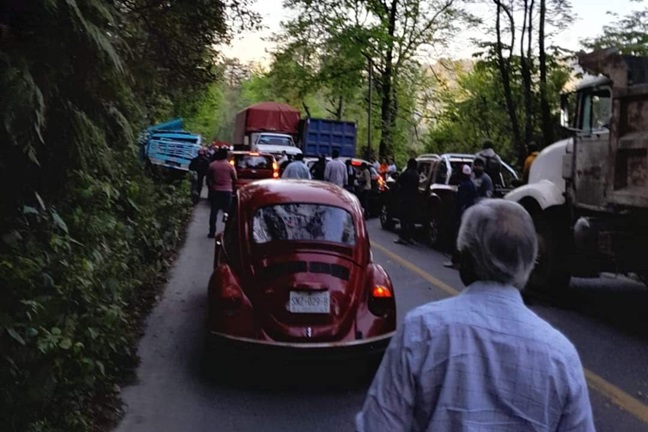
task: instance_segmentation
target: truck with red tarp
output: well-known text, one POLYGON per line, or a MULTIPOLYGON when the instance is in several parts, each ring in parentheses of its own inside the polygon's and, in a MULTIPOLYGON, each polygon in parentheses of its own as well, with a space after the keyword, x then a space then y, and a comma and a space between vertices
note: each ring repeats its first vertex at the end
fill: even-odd
POLYGON ((274 102, 262 102, 250 106, 239 112, 235 119, 234 144, 248 146, 253 150, 278 156, 285 152, 290 155, 302 153, 295 143, 295 138, 299 133, 300 111, 286 104, 274 102))
POLYGON ((356 124, 352 122, 309 118, 300 120, 300 113, 297 109, 285 104, 274 102, 262 102, 246 108, 237 114, 235 122, 234 144, 242 145, 257 151, 280 156, 285 151, 288 156, 304 152, 310 155, 317 155, 322 154, 331 155, 334 149, 338 150, 341 156, 354 158, 356 149, 356 124))

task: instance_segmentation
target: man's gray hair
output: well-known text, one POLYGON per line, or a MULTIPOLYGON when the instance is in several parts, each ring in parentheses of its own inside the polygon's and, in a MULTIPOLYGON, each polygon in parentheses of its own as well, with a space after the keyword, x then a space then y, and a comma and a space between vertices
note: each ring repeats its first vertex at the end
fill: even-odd
POLYGON ((469 254, 473 258, 475 275, 479 281, 490 281, 513 285, 519 289, 524 288, 535 263, 538 247, 536 235, 532 219, 526 210, 520 204, 500 199, 485 199, 472 206, 464 213, 457 241, 457 247, 460 252, 469 254))

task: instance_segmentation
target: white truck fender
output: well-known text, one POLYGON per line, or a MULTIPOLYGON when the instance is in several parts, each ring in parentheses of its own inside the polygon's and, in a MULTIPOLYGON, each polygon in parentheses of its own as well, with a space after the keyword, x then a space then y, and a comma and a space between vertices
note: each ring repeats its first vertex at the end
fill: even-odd
POLYGON ((522 186, 515 189, 508 193, 503 199, 519 203, 527 197, 536 201, 542 210, 555 206, 563 205, 566 201, 562 190, 552 182, 548 180, 540 180, 540 181, 522 186))

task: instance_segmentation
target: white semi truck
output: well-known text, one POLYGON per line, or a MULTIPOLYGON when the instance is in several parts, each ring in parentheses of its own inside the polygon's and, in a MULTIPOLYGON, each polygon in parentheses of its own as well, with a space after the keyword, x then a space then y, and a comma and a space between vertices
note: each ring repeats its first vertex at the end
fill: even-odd
POLYGON ((539 257, 529 282, 529 288, 550 292, 565 288, 572 277, 596 277, 603 272, 622 274, 635 273, 646 280, 648 270, 648 57, 623 56, 615 48, 579 55, 579 62, 585 71, 594 76, 579 83, 574 93, 563 95, 563 125, 572 132, 572 137, 550 145, 537 156, 531 168, 528 184, 511 191, 505 198, 519 203, 527 209, 533 218, 539 242, 539 257))

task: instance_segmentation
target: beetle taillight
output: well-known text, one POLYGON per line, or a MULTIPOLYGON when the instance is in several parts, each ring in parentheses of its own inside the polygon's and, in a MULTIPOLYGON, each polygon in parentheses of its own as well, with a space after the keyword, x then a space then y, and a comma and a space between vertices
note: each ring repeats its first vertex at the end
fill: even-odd
POLYGON ((368 309, 374 316, 385 317, 395 312, 395 305, 392 290, 383 285, 374 285, 371 290, 368 301, 368 309))
POLYGON ((278 179, 279 177, 279 168, 277 162, 275 161, 272 166, 273 168, 273 177, 274 179, 278 179))
POLYGON ((392 298, 393 296, 392 292, 386 287, 381 285, 377 285, 373 287, 371 295, 374 298, 392 298))

